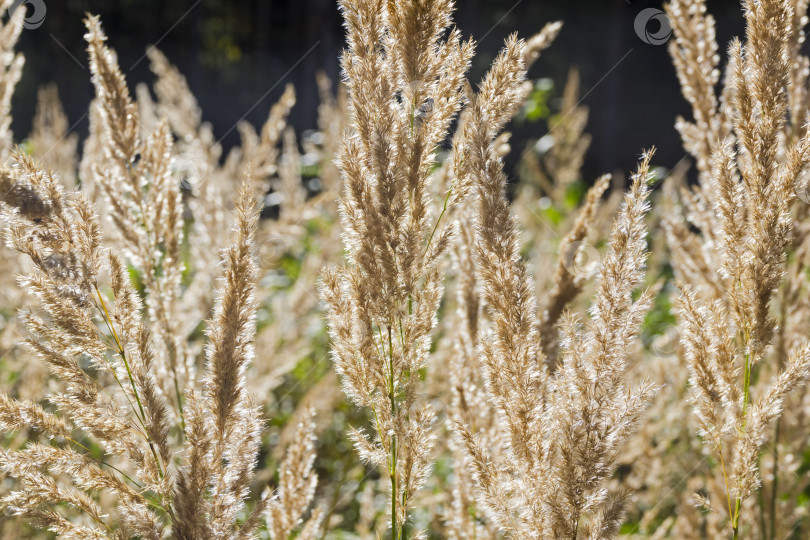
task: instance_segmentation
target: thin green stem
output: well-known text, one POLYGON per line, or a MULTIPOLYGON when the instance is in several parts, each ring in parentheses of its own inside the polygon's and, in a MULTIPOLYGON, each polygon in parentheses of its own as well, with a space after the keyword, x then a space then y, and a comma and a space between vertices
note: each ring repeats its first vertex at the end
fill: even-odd
POLYGON ((722 442, 718 437, 717 443, 724 480, 725 484, 729 516, 732 521, 734 520, 734 516, 731 508, 730 491, 728 483, 728 476, 726 470, 723 453, 722 442))
POLYGON ((108 326, 113 334, 118 350, 119 355, 122 359, 127 372, 128 378, 141 415, 140 420, 147 436, 147 441, 156 464, 160 478, 163 478, 164 475, 161 463, 146 427, 146 416, 145 411, 134 381, 134 377, 128 361, 121 341, 116 332, 102 295, 96 285, 95 289, 103 311, 108 326))
MULTIPOLYGON (((751 371, 750 353, 746 352, 745 355, 744 378, 744 397, 742 415, 742 423, 741 430, 744 431, 746 429, 747 413, 749 398, 751 371)), ((732 518, 732 525, 734 534, 733 538, 737 539, 741 507, 742 497, 739 493, 736 497, 734 512, 732 518)), ((746 348, 748 347, 747 338, 746 340, 746 348)))
POLYGON ((138 491, 138 495, 144 499, 147 503, 147 504, 155 509, 173 515, 170 511, 161 504, 146 496, 143 491, 143 486, 120 469, 101 459, 97 458, 92 455, 93 452, 87 447, 69 436, 64 439, 82 449, 86 452, 85 456, 89 459, 99 464, 99 465, 107 467, 119 473, 128 481, 136 487, 138 491))
POLYGON ((779 466, 778 443, 780 434, 781 418, 777 418, 775 429, 773 452, 773 459, 774 461, 772 490, 770 502, 770 512, 771 516, 770 525, 770 538, 773 540, 775 539, 777 517, 776 510, 778 494, 779 466))
MULTIPOLYGON (((743 390, 742 423, 740 427, 741 432, 746 430, 748 404, 750 397, 750 392, 751 372, 752 366, 750 354, 750 332, 748 322, 743 309, 742 328, 741 327, 744 355, 744 375, 743 390)), ((742 497, 738 488, 738 494, 735 498, 735 505, 734 510, 731 516, 732 521, 733 539, 736 540, 738 536, 741 509, 742 497)), ((742 289, 741 277, 737 276, 737 285, 742 289)))
POLYGON ((448 190, 446 196, 445 196, 442 210, 432 230, 426 246, 425 251, 423 255, 426 255, 431 244, 433 238, 444 215, 445 215, 448 205, 449 198, 452 192, 452 185, 448 190))
MULTIPOLYGON (((773 452, 773 478, 770 502, 770 512, 769 535, 765 535, 766 530, 763 530, 763 537, 775 540, 776 536, 777 508, 779 477, 779 455, 778 448, 781 426, 781 415, 776 420, 776 424, 774 429, 773 452)), ((778 363, 778 370, 783 368, 786 358, 786 345, 785 330, 787 326, 788 310, 788 305, 790 302, 790 284, 791 280, 787 280, 781 290, 780 315, 779 330, 775 356, 778 363)))
POLYGON ((178 379, 176 373, 176 371, 173 367, 174 377, 174 385, 178 407, 181 423, 182 428, 181 433, 185 433, 186 426, 184 418, 182 396, 180 391, 178 379))
POLYGON ((69 437, 65 437, 66 440, 74 444, 87 452, 86 456, 90 459, 103 466, 109 467, 119 473, 127 480, 139 489, 143 489, 141 485, 121 470, 103 460, 97 458, 92 455, 92 451, 84 445, 74 439, 69 437))
POLYGON ((397 512, 398 484, 397 486, 397 441, 395 432, 396 416, 396 402, 394 378, 394 367, 392 325, 388 323, 389 367, 388 395, 390 403, 393 426, 390 435, 391 459, 389 470, 389 476, 391 484, 391 511, 392 517, 391 540, 399 540, 399 534, 397 512))
POLYGON ((391 540, 399 540, 397 510, 397 490, 398 490, 396 474, 397 446, 396 435, 392 432, 390 435, 390 441, 392 462, 389 471, 389 476, 391 484, 392 493, 391 500, 391 512, 392 516, 391 521, 392 526, 391 531, 391 540))

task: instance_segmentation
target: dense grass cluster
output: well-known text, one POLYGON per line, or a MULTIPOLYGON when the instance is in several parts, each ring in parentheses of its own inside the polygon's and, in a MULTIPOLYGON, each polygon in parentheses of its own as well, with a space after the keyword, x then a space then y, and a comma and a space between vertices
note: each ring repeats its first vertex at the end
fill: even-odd
POLYGON ((534 86, 526 72, 563 29, 555 21, 527 40, 510 35, 480 83, 467 80, 476 45, 452 24, 453 0, 340 0, 347 36, 340 86, 315 76, 321 98, 318 127, 301 140, 287 123, 296 93, 288 87, 259 130, 242 122, 241 145, 225 154, 181 74, 157 48, 148 51, 155 82, 130 90, 98 18, 88 15, 86 41, 95 92, 88 137, 79 148, 53 86, 42 89, 32 134, 15 145, 9 103, 24 60, 14 49, 23 24, 19 9, 0 28, 0 349, 0 534, 1 538, 230 539, 518 539, 703 538, 800 539, 810 534, 810 395, 804 386, 810 374, 810 59, 802 55, 807 0, 745 0, 746 36, 733 41, 723 62, 704 0, 672 0, 666 10, 675 32, 668 46, 692 118, 675 121, 694 168, 654 166, 654 151, 645 151, 627 184, 606 174, 592 183, 579 174, 590 143, 573 68, 541 143, 523 151, 513 192, 502 162, 510 151, 508 123, 527 114, 534 86))

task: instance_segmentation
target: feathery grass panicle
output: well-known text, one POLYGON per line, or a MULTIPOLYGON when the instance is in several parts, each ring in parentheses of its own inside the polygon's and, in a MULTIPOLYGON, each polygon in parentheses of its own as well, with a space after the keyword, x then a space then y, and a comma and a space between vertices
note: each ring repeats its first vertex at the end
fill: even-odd
POLYGON ((322 293, 328 307, 334 361, 347 395, 360 406, 371 408, 376 434, 370 438, 357 430, 353 434, 357 448, 366 461, 385 468, 390 481, 391 539, 403 538, 412 497, 425 481, 431 459, 433 413, 418 397, 421 369, 425 367, 441 291, 438 257, 447 247, 449 232, 446 228, 434 237, 438 222, 431 210, 431 173, 437 147, 446 137, 450 122, 462 106, 464 77, 472 54, 472 43, 462 43, 458 30, 449 30, 453 5, 449 0, 390 2, 375 0, 348 0, 340 3, 347 30, 348 48, 342 58, 354 131, 346 134, 336 160, 346 185, 341 207, 348 267, 324 272, 322 293))
POLYGON ((1 0, 0 5, 0 13, 9 15, 9 19, 4 23, 0 23, 0 76, 0 158, 6 159, 12 151, 13 143, 13 134, 10 129, 11 123, 11 102, 15 86, 22 76, 22 71, 25 60, 23 53, 13 51, 24 28, 23 22, 26 16, 26 9, 24 5, 17 4, 12 0, 1 0))
MULTIPOLYGON (((224 254, 225 271, 213 316, 207 331, 209 343, 206 349, 207 363, 204 376, 204 389, 199 406, 202 417, 194 421, 204 423, 210 438, 202 437, 200 442, 210 447, 211 456, 206 458, 209 467, 206 485, 210 486, 210 497, 207 501, 206 524, 210 537, 223 538, 231 535, 246 497, 258 450, 260 433, 262 428, 259 412, 247 392, 245 371, 254 357, 255 315, 257 307, 255 293, 257 274, 254 249, 254 237, 258 216, 247 180, 242 187, 237 203, 234 241, 224 254)), ((196 463, 187 463, 193 472, 196 463)), ((203 516, 197 514, 193 519, 198 520, 203 516)))
POLYGON ((225 272, 212 322, 207 331, 210 342, 206 355, 208 362, 207 370, 209 379, 206 383, 208 398, 212 404, 213 420, 218 444, 223 446, 231 434, 231 430, 238 430, 239 417, 245 404, 245 370, 254 357, 252 343, 255 332, 255 315, 256 309, 255 286, 257 271, 252 249, 257 219, 256 209, 244 186, 237 203, 235 228, 236 238, 225 254, 225 272))
POLYGON ((182 415, 182 400, 181 391, 192 370, 180 319, 179 303, 181 274, 184 268, 181 254, 183 215, 180 187, 171 170, 173 140, 167 121, 159 121, 154 130, 142 142, 136 104, 132 100, 114 54, 106 46, 106 39, 97 16, 86 19, 88 48, 100 116, 105 127, 102 146, 105 159, 92 165, 93 176, 102 188, 106 199, 113 210, 110 215, 123 242, 130 260, 143 271, 141 277, 148 292, 145 301, 150 320, 149 329, 158 338, 154 366, 159 375, 162 393, 172 398, 174 414, 182 415))
POLYGON ((184 464, 178 468, 174 494, 176 500, 175 521, 172 532, 176 538, 184 540, 199 538, 212 538, 211 524, 205 518, 207 511, 206 491, 211 483, 211 471, 214 466, 211 459, 214 436, 205 416, 206 412, 203 408, 203 397, 191 390, 186 395, 187 406, 185 412, 185 432, 186 444, 183 456, 184 464))
POLYGON ((127 166, 134 162, 139 144, 138 111, 130 96, 126 82, 120 70, 115 53, 106 47, 107 38, 103 31, 98 16, 89 16, 85 22, 88 31, 84 38, 88 43, 88 51, 93 82, 101 105, 99 109, 105 128, 105 140, 110 141, 105 153, 109 159, 116 160, 127 166))
POLYGON ((646 255, 646 231, 644 217, 648 207, 651 150, 643 156, 612 230, 608 250, 601 262, 589 318, 581 331, 573 318, 564 323, 562 364, 549 397, 550 409, 556 411, 552 434, 557 447, 552 452, 552 478, 557 479, 552 491, 559 495, 550 499, 551 530, 557 535, 577 537, 579 527, 585 524, 592 530, 615 531, 625 498, 622 494, 609 495, 603 486, 614 470, 616 458, 626 440, 635 429, 639 418, 656 389, 650 382, 643 381, 633 386, 627 381, 628 359, 644 318, 651 305, 651 294, 645 290, 635 301, 632 295, 643 283, 646 255))
POLYGON ((15 400, 4 394, 0 394, 0 425, 4 431, 18 431, 26 429, 32 429, 51 437, 68 437, 72 431, 69 424, 63 419, 46 410, 38 404, 28 401, 15 400))
POLYGON ((705 182, 711 174, 713 148, 729 133, 725 109, 721 107, 715 89, 720 79, 720 59, 715 33, 715 20, 706 10, 705 0, 672 0, 665 7, 668 18, 672 25, 674 37, 667 45, 674 64, 683 95, 692 107, 694 122, 689 122, 679 116, 675 125, 684 141, 684 145, 697 161, 697 168, 705 182))
POLYGON ((39 89, 37 93, 37 106, 33 122, 32 131, 29 137, 32 155, 55 173, 67 188, 74 188, 77 180, 77 150, 79 137, 77 133, 69 133, 69 122, 59 98, 57 85, 51 83, 39 89))
POLYGON ((603 484, 610 478, 619 452, 656 388, 649 382, 630 387, 625 380, 631 344, 651 303, 647 292, 634 302, 631 293, 641 285, 644 273, 646 244, 644 218, 647 208, 650 152, 643 158, 612 231, 609 250, 601 263, 589 319, 583 328, 572 316, 564 322, 561 364, 557 372, 550 376, 543 361, 536 327, 533 292, 529 277, 521 261, 516 227, 504 195, 505 177, 500 159, 493 157, 490 143, 475 148, 478 198, 477 221, 477 259, 486 303, 493 321, 492 335, 482 343, 487 391, 501 418, 509 451, 500 456, 490 456, 466 426, 458 427, 479 487, 479 504, 502 530, 514 538, 555 537, 577 538, 579 534, 615 535, 622 515, 625 495, 609 495, 603 484))
POLYGON ((531 66, 540 57, 541 53, 549 47, 554 41, 561 30, 563 25, 562 21, 557 21, 548 24, 538 33, 526 40, 525 61, 527 66, 531 66))
POLYGON ((575 67, 569 71, 563 92, 559 112, 549 119, 549 132, 532 147, 526 150, 521 157, 524 162, 522 175, 524 178, 517 197, 527 205, 533 205, 541 193, 551 198, 555 205, 564 206, 566 197, 571 187, 579 178, 586 153, 591 143, 591 136, 584 131, 589 117, 589 108, 581 104, 580 91, 580 73, 575 67), (550 143, 550 148, 545 146, 550 143))
POLYGON ((174 133, 182 140, 188 141, 196 137, 198 128, 202 122, 202 112, 195 97, 189 88, 186 79, 175 66, 170 63, 168 59, 160 50, 150 45, 147 49, 147 56, 150 61, 150 69, 158 77, 153 86, 158 99, 155 109, 155 116, 168 120, 174 133))
POLYGON ((453 149, 453 173, 456 183, 453 187, 456 199, 463 200, 468 192, 475 189, 473 160, 481 160, 481 155, 470 155, 485 142, 493 140, 517 111, 524 101, 527 89, 525 85, 526 67, 526 44, 513 35, 507 39, 505 46, 496 58, 479 86, 479 91, 473 96, 454 140, 453 149), (469 146, 472 141, 475 145, 469 146))
MULTIPOLYGON (((237 200, 233 242, 225 252, 225 272, 213 316, 207 332, 210 342, 206 349, 207 362, 201 392, 188 392, 189 413, 185 431, 187 440, 184 463, 178 472, 175 496, 177 507, 176 538, 252 538, 266 513, 268 527, 273 538, 285 538, 299 526, 301 517, 312 501, 317 480, 312 468, 314 458, 312 421, 303 424, 288 451, 288 456, 280 470, 281 484, 277 498, 266 495, 255 504, 244 523, 240 520, 254 475, 263 426, 260 414, 247 389, 246 370, 254 357, 255 322, 257 305, 256 286, 258 271, 255 259, 255 236, 258 220, 251 180, 246 177, 237 200)), ((304 526, 311 534, 316 525, 309 521, 304 526)), ((310 521, 318 522, 317 512, 310 521)))
POLYGON ((583 247, 586 236, 594 225, 602 196, 607 189, 612 179, 611 175, 602 175, 587 192, 586 199, 572 228, 560 244, 558 261, 553 280, 553 287, 545 300, 539 324, 539 334, 547 367, 553 371, 556 367, 559 340, 557 325, 567 305, 582 292, 586 276, 572 272, 571 268, 583 247))
MULTIPOLYGON (((288 448, 285 458, 279 470, 279 487, 267 505, 267 520, 271 538, 276 539, 286 539, 302 523, 302 517, 313 499, 318 479, 313 470, 315 455, 313 446, 315 425, 312 417, 315 411, 309 410, 307 419, 298 425, 293 441, 288 448)), ((298 537, 315 534, 320 525, 322 514, 319 510, 314 510, 298 537)))
POLYGON ((255 195, 261 200, 270 186, 270 179, 278 173, 279 144, 283 139, 288 117, 296 102, 296 95, 294 86, 287 84, 280 99, 271 107, 268 116, 259 133, 255 129, 252 125, 244 121, 238 123, 238 129, 241 137, 242 143, 237 156, 240 162, 237 168, 241 171, 250 170, 255 186, 255 195))
MULTIPOLYGON (((484 303, 489 307, 496 339, 484 341, 482 351, 488 384, 498 386, 492 389, 498 408, 502 409, 509 426, 513 452, 528 461, 536 441, 529 440, 540 434, 534 427, 540 407, 540 389, 545 379, 545 369, 540 367, 536 323, 536 302, 533 285, 525 267, 520 261, 520 248, 516 225, 511 215, 505 195, 506 178, 502 170, 501 160, 492 156, 492 143, 497 133, 490 128, 490 115, 498 111, 489 111, 487 101, 483 100, 474 107, 467 134, 470 157, 465 161, 475 183, 478 207, 476 216, 477 222, 476 254, 484 303)), ((496 79, 513 80, 512 88, 517 87, 524 77, 523 66, 524 44, 511 37, 494 63, 489 87, 496 88, 496 79)))

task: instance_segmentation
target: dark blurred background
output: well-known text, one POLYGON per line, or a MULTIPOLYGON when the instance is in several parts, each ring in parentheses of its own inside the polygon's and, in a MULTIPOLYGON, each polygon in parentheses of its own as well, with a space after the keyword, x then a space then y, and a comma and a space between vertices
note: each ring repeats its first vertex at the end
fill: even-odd
MULTIPOLYGON (((209 122, 226 147, 239 143, 237 132, 231 129, 242 116, 259 126, 288 81, 294 84, 299 98, 291 119, 298 132, 315 127, 317 100, 315 73, 321 69, 334 80, 339 76, 338 56, 344 42, 341 21, 335 0, 245 0, 238 2, 222 0, 39 0, 48 8, 42 26, 24 31, 19 45, 27 60, 13 103, 14 131, 19 141, 29 133, 38 86, 55 80, 74 130, 86 135, 88 119, 84 116, 93 93, 84 48, 82 19, 85 12, 99 14, 132 89, 137 82, 154 80, 144 54, 146 47, 155 43, 185 75, 209 122)), ((532 70, 530 77, 550 79, 549 106, 553 112, 570 67, 577 66, 581 72, 583 103, 591 109, 588 130, 594 138, 583 170, 586 181, 603 172, 630 171, 642 149, 655 145, 660 149, 655 163, 669 168, 685 156, 673 124, 677 115, 690 113, 681 95, 665 45, 650 45, 639 38, 633 23, 644 8, 661 8, 661 2, 616 0, 458 0, 455 20, 463 34, 479 41, 470 79, 477 82, 509 33, 515 31, 527 38, 553 19, 565 21, 561 35, 532 70)), ((708 7, 717 19, 721 49, 744 28, 739 2, 708 1, 708 7)), ((545 121, 521 119, 513 123, 514 146, 519 150, 546 133, 545 121)), ((655 35, 658 23, 652 20, 647 30, 655 35)))

